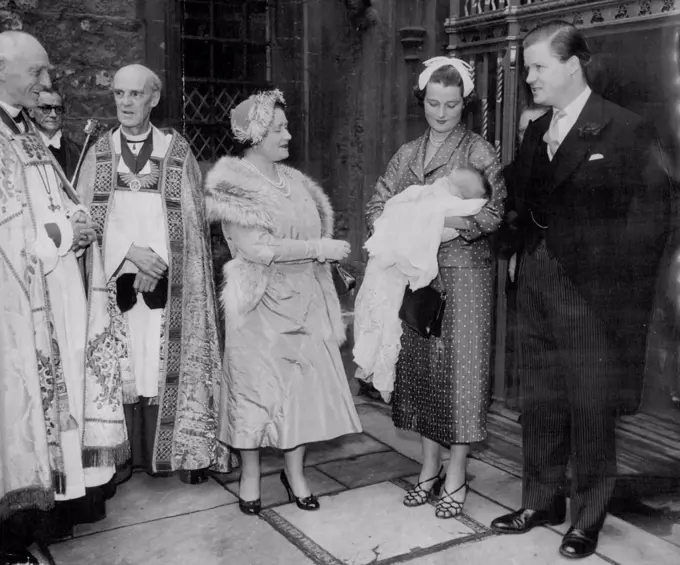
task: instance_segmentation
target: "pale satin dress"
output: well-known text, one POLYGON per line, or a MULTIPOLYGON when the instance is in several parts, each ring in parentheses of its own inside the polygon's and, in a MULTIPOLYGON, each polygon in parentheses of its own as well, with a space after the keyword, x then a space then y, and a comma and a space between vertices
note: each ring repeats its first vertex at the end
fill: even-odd
POLYGON ((315 262, 310 256, 310 247, 303 241, 317 239, 321 236, 321 221, 314 201, 304 186, 289 178, 290 196, 275 192, 277 214, 273 219, 278 234, 284 234, 285 239, 275 238, 262 230, 223 224, 225 235, 234 252, 253 262, 271 264, 272 270, 269 283, 262 299, 236 330, 227 325, 225 361, 228 394, 226 442, 236 449, 253 449, 261 447, 291 449, 303 444, 331 439, 346 434, 360 432, 361 426, 352 398, 336 338, 333 332, 325 297, 316 275, 315 262))

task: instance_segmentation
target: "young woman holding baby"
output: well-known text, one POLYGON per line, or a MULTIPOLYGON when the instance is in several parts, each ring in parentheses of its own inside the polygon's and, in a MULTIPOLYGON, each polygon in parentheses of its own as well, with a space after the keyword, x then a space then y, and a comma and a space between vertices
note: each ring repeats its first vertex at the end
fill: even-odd
POLYGON ((440 492, 435 511, 438 518, 450 518, 461 513, 467 492, 466 465, 470 444, 485 439, 490 363, 492 301, 492 259, 488 236, 501 226, 506 195, 500 164, 493 146, 478 135, 467 130, 460 120, 474 92, 469 66, 458 58, 435 57, 426 63, 414 93, 422 105, 429 128, 422 136, 402 146, 389 163, 385 174, 378 180, 375 192, 365 209, 369 229, 382 212, 386 201, 411 185, 430 184, 457 169, 473 169, 484 178, 489 201, 477 215, 468 218, 451 217, 446 220, 446 227, 458 230, 460 236, 441 245, 438 255, 439 278, 432 283, 437 289, 443 286, 447 293, 441 338, 424 338, 404 325, 392 403, 394 425, 420 433, 422 443, 423 463, 418 482, 405 496, 404 505, 420 506, 440 492), (446 470, 442 464, 442 447, 451 448, 446 470))

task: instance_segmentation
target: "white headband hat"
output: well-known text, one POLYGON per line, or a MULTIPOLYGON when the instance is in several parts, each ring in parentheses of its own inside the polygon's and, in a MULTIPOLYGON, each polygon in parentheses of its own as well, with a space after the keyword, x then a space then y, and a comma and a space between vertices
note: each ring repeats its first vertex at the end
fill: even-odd
POLYGON ((439 56, 430 59, 424 62, 425 68, 419 76, 418 83, 419 90, 424 90, 430 80, 433 73, 442 67, 451 66, 460 74, 463 84, 463 96, 466 97, 471 94, 474 89, 474 85, 471 76, 472 69, 470 65, 461 59, 439 56))

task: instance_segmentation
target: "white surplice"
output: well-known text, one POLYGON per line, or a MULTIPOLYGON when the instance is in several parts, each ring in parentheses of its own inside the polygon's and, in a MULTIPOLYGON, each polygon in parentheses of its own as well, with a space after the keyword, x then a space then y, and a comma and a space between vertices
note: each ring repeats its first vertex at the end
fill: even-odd
POLYGON ((61 184, 51 166, 26 166, 26 185, 36 221, 36 251, 43 264, 68 396, 70 413, 74 420, 74 428, 61 432, 61 438, 66 476, 66 493, 54 495, 56 500, 67 500, 85 496, 85 487, 99 486, 109 481, 115 472, 114 466, 83 469, 81 443, 84 415, 85 352, 87 324, 87 301, 76 256, 70 249, 73 242, 73 231, 66 210, 74 211, 76 207, 61 191, 61 184), (49 223, 57 223, 61 233, 61 243, 58 249, 43 226, 49 223), (58 206, 57 210, 50 210, 51 205, 58 206))
MULTIPOLYGON (((125 273, 136 273, 140 270, 130 261, 125 258, 132 244, 150 248, 168 264, 169 260, 169 249, 166 217, 161 192, 134 192, 127 190, 116 190, 112 197, 105 237, 104 261, 107 280, 125 273)), ((158 394, 162 309, 149 309, 139 294, 135 306, 125 314, 130 332, 131 362, 138 395, 145 397, 154 397, 158 394)), ((161 159, 166 155, 172 137, 152 126, 153 146, 151 157, 161 159)), ((113 134, 113 149, 118 159, 117 172, 123 174, 131 172, 121 157, 121 132, 119 128, 113 134)), ((151 172, 150 160, 139 173, 140 177, 151 172)), ((138 154, 142 144, 137 142, 130 147, 133 154, 138 154)), ((144 134, 129 139, 145 138, 144 134)))

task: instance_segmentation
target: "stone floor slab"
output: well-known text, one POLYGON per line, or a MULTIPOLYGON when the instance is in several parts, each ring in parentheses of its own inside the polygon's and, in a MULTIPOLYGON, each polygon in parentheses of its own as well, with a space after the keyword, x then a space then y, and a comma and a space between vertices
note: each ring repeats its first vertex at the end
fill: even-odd
POLYGON ((350 434, 333 440, 312 444, 308 446, 305 462, 306 466, 313 466, 332 461, 344 459, 349 459, 368 454, 389 451, 390 447, 376 440, 365 434, 350 434))
POLYGON ((213 508, 235 502, 236 498, 215 481, 211 480, 199 485, 187 485, 175 477, 151 479, 146 473, 135 473, 130 480, 120 486, 115 496, 107 502, 107 518, 92 524, 82 524, 75 527, 74 534, 76 536, 103 531, 171 516, 213 508))
POLYGON ((513 510, 517 509, 521 506, 522 498, 522 481, 517 477, 481 461, 472 458, 468 458, 468 466, 467 475, 472 489, 504 506, 513 510))
MULTIPOLYGON (((467 495, 463 510, 464 514, 486 528, 489 528, 492 521, 499 516, 507 512, 507 509, 493 501, 486 498, 475 491, 472 487, 467 495)), ((412 485, 416 483, 418 475, 405 478, 406 482, 412 485)))
POLYGON ((635 565, 680 564, 680 547, 647 532, 610 514, 607 517, 600 536, 597 552, 623 565, 635 565))
POLYGON ((408 555, 414 550, 421 551, 427 548, 440 547, 446 544, 460 542, 467 538, 477 537, 478 533, 456 519, 442 520, 435 518, 433 508, 428 505, 416 508, 408 508, 402 505, 403 489, 391 483, 381 483, 323 498, 321 509, 313 513, 301 511, 291 504, 276 509, 277 513, 302 533, 344 564, 349 565, 361 565, 408 555))
POLYGON ((318 465, 317 468, 349 488, 355 488, 413 474, 419 471, 420 465, 412 460, 393 451, 365 455, 357 458, 339 461, 318 465))
MULTIPOLYGON (((268 448, 260 449, 260 465, 262 476, 282 471, 284 465, 282 453, 278 450, 268 448)), ((229 473, 213 473, 214 478, 220 483, 225 485, 239 479, 240 475, 240 468, 237 467, 229 473)))
POLYGON ((629 512, 617 513, 619 517, 644 529, 650 533, 680 547, 680 498, 676 494, 650 499, 643 499, 637 506, 629 512))
POLYGON ((388 408, 377 407, 371 404, 364 404, 356 407, 364 432, 410 458, 417 461, 421 461, 421 444, 419 435, 413 432, 397 429, 392 422, 388 408))
MULTIPOLYGON (((355 457, 366 454, 387 451, 390 447, 364 434, 349 434, 332 440, 308 444, 305 462, 307 467, 330 461, 355 457)), ((284 463, 283 454, 280 450, 270 449, 261 449, 261 471, 263 475, 279 472, 283 469, 284 463)), ((238 479, 240 475, 240 468, 226 474, 214 474, 215 478, 222 484, 226 484, 238 479)))
MULTIPOLYGON (((457 564, 464 565, 563 565, 569 561, 559 555, 558 549, 560 537, 552 531, 542 528, 538 528, 522 536, 496 536, 473 542, 460 545, 432 554, 417 558, 408 563, 415 565, 450 565, 457 564)), ((601 565, 609 562, 596 555, 578 561, 580 565, 601 565)))
MULTIPOLYGON (((281 482, 278 473, 262 477, 261 484, 261 495, 263 508, 284 503, 288 500, 286 491, 281 482)), ((314 468, 307 467, 305 470, 305 475, 309 483, 311 491, 318 496, 335 493, 346 489, 343 485, 336 481, 332 478, 314 468)), ((239 485, 237 480, 226 485, 226 488, 237 497, 239 485)))
POLYGON ((89 565, 313 565, 311 561, 264 521, 256 517, 245 517, 235 505, 224 507, 146 523, 83 537, 52 546, 52 552, 58 564, 89 565))
MULTIPOLYGON (((598 553, 622 565, 653 565, 659 563, 680 563, 680 548, 665 540, 610 514, 608 515, 599 539, 598 553)), ((521 480, 486 463, 470 459, 468 469, 472 489, 479 494, 471 493, 465 506, 465 513, 487 527, 492 519, 506 513, 508 508, 513 510, 521 507, 521 480)), ((552 529, 557 535, 562 536, 570 526, 568 518, 565 523, 552 529)))

